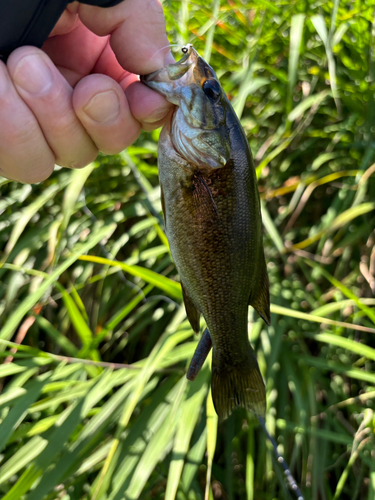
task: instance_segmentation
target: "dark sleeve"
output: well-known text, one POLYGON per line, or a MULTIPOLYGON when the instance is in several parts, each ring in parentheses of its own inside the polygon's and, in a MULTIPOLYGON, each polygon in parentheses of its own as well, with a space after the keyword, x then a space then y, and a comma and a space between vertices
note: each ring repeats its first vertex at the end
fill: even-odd
MULTIPOLYGON (((12 51, 17 48, 24 45, 30 45, 41 47, 54 27, 59 18, 70 1, 68 0, 0 0, 0 59, 5 60, 12 51)), ((111 7, 121 2, 123 0, 84 0, 81 3, 103 7, 111 7)))

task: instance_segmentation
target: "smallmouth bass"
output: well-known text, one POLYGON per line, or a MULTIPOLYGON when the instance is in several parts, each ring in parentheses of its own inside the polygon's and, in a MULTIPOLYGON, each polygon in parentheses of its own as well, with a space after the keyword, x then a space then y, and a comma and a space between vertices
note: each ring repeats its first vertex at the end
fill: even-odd
POLYGON ((215 408, 220 419, 226 419, 236 407, 241 406, 264 417, 266 406, 265 389, 256 358, 248 338, 248 305, 252 305, 266 323, 270 324, 269 284, 263 248, 260 204, 255 171, 251 153, 245 133, 213 70, 190 44, 182 49, 183 59, 151 74, 141 77, 141 81, 159 93, 176 106, 170 120, 164 127, 159 138, 158 159, 162 201, 167 236, 172 256, 179 273, 187 315, 193 330, 199 333, 199 320, 201 313, 208 324, 195 353, 187 377, 194 379, 212 346, 212 395, 215 408))

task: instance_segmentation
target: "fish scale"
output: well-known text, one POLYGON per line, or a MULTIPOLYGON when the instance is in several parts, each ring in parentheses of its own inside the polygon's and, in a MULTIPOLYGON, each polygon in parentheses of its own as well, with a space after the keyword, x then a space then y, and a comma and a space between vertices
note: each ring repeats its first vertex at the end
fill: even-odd
POLYGON ((207 325, 187 375, 190 380, 196 376, 212 345, 213 349, 212 368, 212 395, 215 408, 221 420, 227 418, 236 406, 242 406, 260 415, 264 415, 266 406, 264 385, 255 355, 248 338, 248 305, 252 305, 268 324, 270 319, 268 281, 263 248, 260 206, 256 176, 251 153, 246 136, 234 111, 221 88, 214 71, 199 55, 190 44, 183 49, 184 57, 178 62, 142 78, 144 83, 163 95, 177 106, 170 120, 162 130, 159 140, 158 160, 163 210, 171 253, 180 277, 188 318, 194 330, 199 331, 199 315, 203 315, 207 325))

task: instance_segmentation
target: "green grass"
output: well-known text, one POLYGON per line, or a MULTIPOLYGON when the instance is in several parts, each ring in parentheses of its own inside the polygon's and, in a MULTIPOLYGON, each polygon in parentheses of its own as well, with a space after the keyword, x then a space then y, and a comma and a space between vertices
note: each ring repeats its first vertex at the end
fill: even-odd
MULTIPOLYGON (((209 361, 192 384, 185 379, 186 368, 197 344, 181 303, 181 290, 164 235, 157 175, 157 131, 143 136, 121 156, 102 157, 82 171, 56 170, 52 177, 40 185, 26 186, 0 179, 0 360, 0 496, 6 500, 230 499, 267 500, 293 498, 256 419, 241 409, 219 425, 211 402, 209 361)), ((268 405, 266 422, 307 500, 375 499, 374 433, 375 363, 375 209, 375 111, 374 0, 310 1, 206 1, 164 0, 170 43, 192 42, 216 70, 244 126, 255 158, 263 207, 265 249, 271 285, 272 323, 270 328, 249 311, 249 333, 266 381, 268 405)))

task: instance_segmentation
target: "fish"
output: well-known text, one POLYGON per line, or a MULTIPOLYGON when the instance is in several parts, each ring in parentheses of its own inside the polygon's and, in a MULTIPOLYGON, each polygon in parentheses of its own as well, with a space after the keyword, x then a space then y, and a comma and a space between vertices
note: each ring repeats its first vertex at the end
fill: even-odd
POLYGON ((158 148, 158 165, 162 207, 166 233, 174 263, 179 274, 187 317, 194 331, 199 334, 201 314, 207 326, 198 345, 187 373, 189 380, 194 379, 212 348, 212 373, 211 386, 213 403, 220 420, 225 420, 238 406, 264 417, 266 409, 265 385, 248 334, 248 306, 252 306, 269 326, 270 322, 269 283, 263 245, 260 201, 253 159, 246 135, 213 69, 189 43, 182 48, 182 59, 140 78, 143 83, 163 96, 175 106, 160 134, 158 148))

